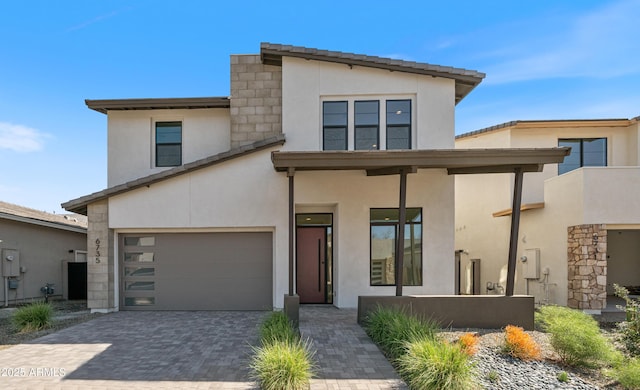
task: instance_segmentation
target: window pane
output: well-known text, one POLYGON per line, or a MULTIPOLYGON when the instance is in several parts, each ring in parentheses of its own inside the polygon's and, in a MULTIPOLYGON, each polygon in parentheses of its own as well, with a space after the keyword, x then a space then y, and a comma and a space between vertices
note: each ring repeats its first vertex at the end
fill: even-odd
POLYGON ((141 306, 154 305, 155 303, 155 298, 153 297, 125 297, 125 306, 141 306))
POLYGON ((378 150, 378 127, 377 126, 373 127, 355 127, 355 150, 378 150))
POLYGON ((395 241, 396 225, 389 226, 371 226, 371 285, 391 285, 395 284, 395 255, 395 241))
POLYGON ((124 245, 127 246, 154 246, 155 244, 155 237, 125 237, 124 240, 124 245))
POLYGON ((583 166, 607 166, 606 157, 606 139, 602 138, 600 139, 587 139, 583 140, 582 148, 583 154, 583 166))
POLYGON ((323 126, 347 126, 347 102, 323 102, 323 126))
POLYGON ((355 115, 355 126, 371 125, 378 126, 379 124, 379 101, 357 101, 354 103, 355 115))
POLYGON ((324 128, 324 137, 323 146, 324 150, 346 150, 347 146, 347 131, 346 127, 342 128, 324 128))
POLYGON ((154 276, 155 272, 155 269, 150 267, 125 267, 125 276, 137 276, 141 277, 146 276, 154 276))
POLYGON ((387 150, 407 149, 411 149, 410 142, 410 126, 392 126, 387 128, 387 150))
POLYGON ((403 285, 412 286, 422 285, 422 226, 419 224, 410 224, 405 226, 405 239, 403 263, 403 285))
POLYGON ((154 260, 154 253, 150 252, 145 253, 139 252, 125 252, 124 255, 124 261, 127 262, 153 262, 154 260))
POLYGON ((125 282, 125 290, 128 291, 150 291, 154 290, 154 282, 152 281, 137 281, 133 282, 125 282))
POLYGON ((558 175, 563 174, 570 171, 580 168, 581 152, 581 143, 579 139, 575 140, 558 140, 559 147, 571 147, 570 155, 565 157, 564 162, 558 165, 558 175))
POLYGON ((181 165, 181 144, 176 145, 170 144, 165 145, 161 144, 156 144, 156 166, 160 167, 177 166, 181 165))
POLYGON ((411 125, 411 100, 387 100, 387 125, 411 125))
POLYGON ((173 143, 181 143, 181 130, 182 126, 181 122, 156 122, 156 144, 173 143))

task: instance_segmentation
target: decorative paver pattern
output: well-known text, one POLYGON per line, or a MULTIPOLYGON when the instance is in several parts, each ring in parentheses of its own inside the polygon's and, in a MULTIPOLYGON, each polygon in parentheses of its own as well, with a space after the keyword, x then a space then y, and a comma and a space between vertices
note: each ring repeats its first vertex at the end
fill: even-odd
MULTIPOLYGON (((204 389, 257 389, 256 384, 251 381, 248 367, 252 345, 257 345, 259 325, 269 312, 195 311, 143 312, 112 313, 23 344, 0 350, 0 389, 7 389, 204 389)), ((300 314, 300 326, 303 337, 308 338, 316 352, 317 372, 310 388, 335 390, 350 389, 407 389, 389 363, 356 322, 356 310, 340 309, 330 306, 302 306, 300 314)))
POLYGON ((394 369, 376 346, 357 323, 357 311, 353 309, 339 309, 332 306, 302 306, 300 310, 300 329, 302 337, 310 340, 316 353, 315 357, 317 365, 316 377, 312 382, 311 389, 315 390, 326 389, 365 389, 369 390, 380 389, 407 389, 406 385, 399 378, 394 369))

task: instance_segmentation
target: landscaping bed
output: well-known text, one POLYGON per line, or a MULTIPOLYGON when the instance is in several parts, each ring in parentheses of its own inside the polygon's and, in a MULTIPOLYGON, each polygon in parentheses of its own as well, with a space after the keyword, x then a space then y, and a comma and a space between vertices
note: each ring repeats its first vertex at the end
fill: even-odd
POLYGON ((77 324, 81 323, 102 315, 98 313, 91 314, 86 305, 86 301, 50 301, 53 308, 53 320, 51 326, 39 331, 27 332, 20 332, 14 325, 11 318, 16 311, 21 306, 5 308, 0 309, 0 349, 5 349, 17 344, 24 343, 29 341, 77 324))

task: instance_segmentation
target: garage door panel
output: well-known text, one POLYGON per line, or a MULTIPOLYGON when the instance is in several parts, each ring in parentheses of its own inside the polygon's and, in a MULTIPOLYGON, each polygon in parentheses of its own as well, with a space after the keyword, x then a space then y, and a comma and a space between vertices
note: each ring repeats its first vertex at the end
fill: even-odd
POLYGON ((125 242, 138 243, 137 237, 152 237, 154 245, 144 247, 144 252, 153 253, 153 262, 142 263, 143 257, 136 257, 136 261, 124 261, 125 256, 121 255, 121 297, 122 308, 126 310, 270 310, 272 306, 272 233, 260 232, 234 233, 175 233, 122 235, 121 240, 122 253, 139 251, 140 247, 126 246, 125 242), (147 272, 130 272, 137 267, 144 271, 147 267, 153 267, 154 271, 151 275, 147 272), (150 299, 137 299, 146 297, 150 299))

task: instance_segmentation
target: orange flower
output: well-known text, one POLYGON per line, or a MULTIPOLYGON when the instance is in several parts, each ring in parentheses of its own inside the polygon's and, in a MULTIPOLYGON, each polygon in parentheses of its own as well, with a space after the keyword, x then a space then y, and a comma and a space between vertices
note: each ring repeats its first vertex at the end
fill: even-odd
POLYGON ((472 333, 465 333, 459 337, 458 342, 461 346, 462 350, 469 356, 473 355, 477 352, 477 348, 478 338, 476 334, 472 333))
POLYGON ((523 360, 540 360, 541 352, 540 348, 530 335, 524 332, 523 328, 515 326, 509 325, 505 327, 505 345, 504 349, 506 353, 516 358, 523 360))

